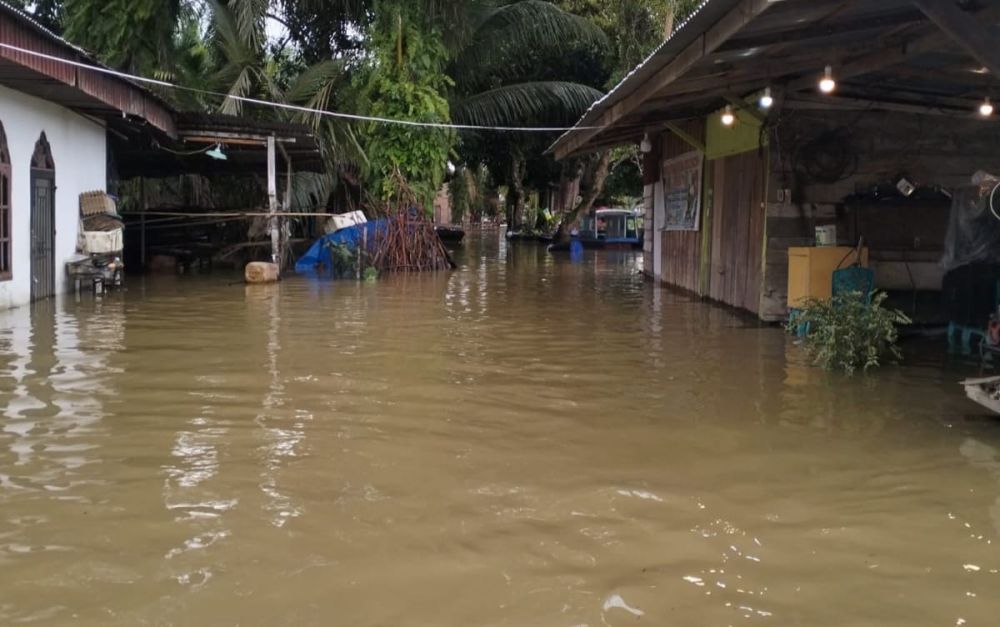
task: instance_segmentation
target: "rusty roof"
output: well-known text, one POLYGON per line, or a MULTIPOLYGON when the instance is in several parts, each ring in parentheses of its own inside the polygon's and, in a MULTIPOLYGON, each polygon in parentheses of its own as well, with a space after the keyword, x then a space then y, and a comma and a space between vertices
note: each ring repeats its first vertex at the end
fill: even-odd
POLYGON ((47 29, 26 13, 4 1, 0 0, 0 42, 18 49, 0 48, 0 83, 16 90, 48 100, 85 114, 108 119, 121 119, 123 114, 139 124, 148 124, 171 137, 175 133, 173 109, 163 99, 139 84, 124 77, 71 65, 58 59, 95 66, 110 70, 85 50, 69 42, 47 29))

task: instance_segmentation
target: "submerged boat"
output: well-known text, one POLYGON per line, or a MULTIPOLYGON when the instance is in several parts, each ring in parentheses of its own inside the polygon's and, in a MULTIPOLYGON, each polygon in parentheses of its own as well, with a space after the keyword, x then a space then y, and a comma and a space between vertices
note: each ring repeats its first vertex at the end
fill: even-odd
POLYGON ((1000 376, 993 376, 984 378, 968 379, 961 382, 969 399, 994 412, 1000 414, 1000 376))
POLYGON ((462 240, 465 236, 465 230, 459 227, 450 225, 436 224, 434 228, 442 241, 449 242, 457 242, 462 240))

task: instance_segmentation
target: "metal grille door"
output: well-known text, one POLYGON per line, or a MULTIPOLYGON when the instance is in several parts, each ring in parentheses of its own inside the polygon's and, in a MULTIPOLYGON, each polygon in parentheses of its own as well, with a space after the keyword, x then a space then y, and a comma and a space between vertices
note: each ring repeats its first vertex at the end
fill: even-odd
POLYGON ((31 178, 31 301, 52 297, 55 292, 55 261, 54 257, 55 237, 54 180, 53 172, 49 170, 32 170, 31 178))

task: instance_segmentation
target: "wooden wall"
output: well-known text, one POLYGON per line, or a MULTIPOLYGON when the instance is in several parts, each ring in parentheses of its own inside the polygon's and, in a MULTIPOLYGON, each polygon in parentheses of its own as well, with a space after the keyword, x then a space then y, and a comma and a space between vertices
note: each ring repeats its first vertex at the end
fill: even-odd
POLYGON ((891 186, 902 174, 919 186, 938 185, 948 189, 969 185, 972 174, 980 169, 1000 174, 1000 126, 973 118, 962 119, 883 112, 785 111, 777 139, 771 143, 770 174, 766 226, 766 260, 760 316, 768 321, 786 318, 788 247, 813 245, 815 225, 837 223, 839 244, 856 245, 858 235, 866 235, 887 250, 872 250, 875 259, 881 253, 908 254, 925 262, 939 252, 943 239, 932 235, 947 222, 948 203, 876 202, 844 202, 853 195, 868 196, 875 185, 891 186), (848 137, 847 146, 856 159, 844 176, 834 182, 820 182, 803 173, 802 152, 812 138, 838 128, 848 137))
POLYGON ((708 165, 713 168, 713 188, 711 265, 708 297, 714 300, 754 313, 759 312, 765 213, 763 205, 766 179, 765 158, 759 151, 754 150, 737 155, 712 161, 708 165))
MULTIPOLYGON (((700 293, 700 276, 702 236, 700 231, 665 231, 658 234, 661 238, 662 281, 670 285, 696 293, 700 293)), ((662 142, 662 159, 667 160, 695 150, 692 146, 672 133, 665 133, 662 142)), ((682 129, 694 138, 704 141, 705 127, 703 120, 692 120, 681 125, 682 129)), ((706 207, 702 206, 702 222, 704 225, 706 214, 706 207)))

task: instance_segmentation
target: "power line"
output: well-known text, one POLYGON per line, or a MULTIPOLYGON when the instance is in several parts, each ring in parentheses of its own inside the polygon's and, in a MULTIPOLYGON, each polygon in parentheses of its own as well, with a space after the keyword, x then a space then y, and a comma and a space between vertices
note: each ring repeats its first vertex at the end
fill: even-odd
POLYGON ((405 126, 453 130, 524 132, 563 132, 573 130, 601 130, 607 126, 538 127, 500 126, 421 122, 331 111, 302 106, 259 99, 179 85, 171 82, 134 75, 104 67, 63 58, 19 47, 4 43, 0 43, 1 48, 75 67, 113 76, 134 82, 150 84, 165 88, 218 97, 249 104, 354 121, 401 125, 405 126))

